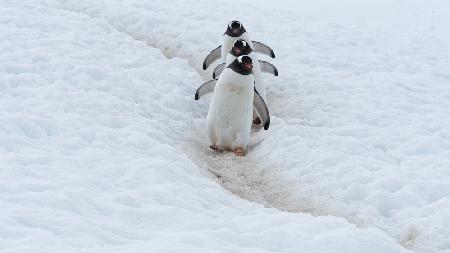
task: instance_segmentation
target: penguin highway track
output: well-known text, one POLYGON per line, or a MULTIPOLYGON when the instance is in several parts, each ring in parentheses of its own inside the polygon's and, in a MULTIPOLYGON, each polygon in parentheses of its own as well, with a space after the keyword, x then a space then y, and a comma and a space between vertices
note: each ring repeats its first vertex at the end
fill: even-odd
MULTIPOLYGON (((281 177, 277 164, 270 161, 258 161, 253 150, 264 137, 268 133, 264 131, 256 131, 252 128, 252 134, 248 148, 249 151, 245 157, 237 157, 231 152, 215 152, 209 148, 209 144, 205 124, 207 111, 198 118, 193 118, 193 121, 187 124, 191 128, 189 133, 179 144, 179 151, 185 153, 207 176, 216 181, 227 190, 239 197, 268 207, 290 212, 301 212, 310 213, 315 216, 333 213, 331 206, 324 205, 326 201, 314 200, 309 199, 307 193, 299 193, 295 181, 281 177)), ((202 70, 198 63, 198 59, 203 59, 203 55, 196 60, 195 56, 183 53, 178 54, 178 51, 175 45, 164 45, 161 43, 155 43, 156 39, 152 35, 130 32, 125 29, 115 26, 113 23, 107 22, 118 31, 126 34, 136 40, 144 42, 148 46, 158 49, 168 59, 176 57, 186 59, 194 71, 204 79, 210 78, 211 74, 202 70)), ((201 83, 193 84, 192 93, 185 96, 192 96, 196 89, 201 83)), ((270 105, 277 101, 271 101, 277 98, 269 96, 270 105)), ((192 103, 197 103, 193 98, 192 103)), ((88 15, 95 18, 95 15, 88 15)), ((67 9, 69 12, 74 10, 67 9)))
POLYGON ((237 157, 231 152, 217 152, 210 149, 208 139, 204 130, 206 123, 202 120, 197 120, 192 123, 191 134, 180 147, 197 166, 201 168, 206 175, 220 184, 227 190, 241 198, 253 202, 257 203, 269 208, 275 208, 283 211, 292 212, 299 212, 310 213, 315 216, 322 215, 328 215, 331 207, 325 207, 324 202, 316 201, 313 203, 311 199, 298 192, 295 181, 281 177, 277 164, 270 161, 258 161, 253 150, 263 139, 267 132, 259 130, 252 129, 252 137, 248 146, 249 151, 245 157, 237 157))

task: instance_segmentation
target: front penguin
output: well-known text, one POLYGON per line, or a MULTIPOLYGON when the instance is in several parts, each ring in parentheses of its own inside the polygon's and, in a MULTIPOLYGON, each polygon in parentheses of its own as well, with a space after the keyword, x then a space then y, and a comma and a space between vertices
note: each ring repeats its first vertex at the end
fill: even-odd
POLYGON ((253 117, 254 84, 253 65, 251 57, 245 55, 237 58, 224 70, 217 81, 207 117, 207 132, 211 143, 210 147, 215 150, 232 150, 238 156, 244 156, 250 137, 251 125, 253 117))

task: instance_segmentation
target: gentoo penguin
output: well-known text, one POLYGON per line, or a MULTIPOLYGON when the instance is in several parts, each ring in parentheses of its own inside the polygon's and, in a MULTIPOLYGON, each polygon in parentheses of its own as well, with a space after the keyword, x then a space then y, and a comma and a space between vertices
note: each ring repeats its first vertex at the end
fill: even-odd
MULTIPOLYGON (((251 57, 246 55, 240 56, 231 63, 227 67, 220 76, 216 83, 214 93, 211 102, 207 117, 207 130, 211 145, 210 148, 217 150, 232 150, 238 156, 243 156, 249 141, 253 111, 254 98, 259 96, 254 87, 253 63, 251 57)), ((260 102, 264 108, 267 115, 267 119, 264 123, 264 128, 268 129, 270 122, 267 108, 261 98, 260 102)))
MULTIPOLYGON (((260 71, 258 71, 259 73, 264 72, 270 73, 274 75, 274 76, 278 76, 278 71, 276 67, 267 61, 261 61, 260 59, 256 65, 256 55, 248 42, 242 39, 239 39, 234 42, 231 49, 227 55, 226 63, 222 63, 216 66, 213 72, 213 79, 217 78, 225 68, 226 65, 230 63, 239 56, 244 55, 249 55, 252 59, 254 63, 254 67, 259 67, 260 71)), ((256 72, 255 75, 256 77, 256 72)))
POLYGON ((234 41, 239 39, 243 39, 249 42, 254 50, 261 53, 268 55, 273 58, 275 58, 275 55, 272 49, 266 45, 260 42, 250 40, 248 34, 242 24, 238 21, 233 21, 228 24, 227 29, 223 35, 223 44, 212 51, 209 54, 205 59, 203 63, 203 69, 205 70, 209 67, 211 63, 220 58, 222 63, 225 63, 227 54, 231 49, 232 45, 234 41))

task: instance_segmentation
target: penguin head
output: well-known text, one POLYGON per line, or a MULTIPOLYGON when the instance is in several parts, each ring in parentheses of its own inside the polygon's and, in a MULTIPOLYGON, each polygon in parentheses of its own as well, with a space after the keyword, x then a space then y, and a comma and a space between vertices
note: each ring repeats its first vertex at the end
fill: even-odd
POLYGON ((250 46, 245 40, 241 39, 239 39, 233 43, 232 49, 230 50, 230 54, 232 54, 234 56, 248 55, 249 53, 253 51, 253 50, 250 46))
POLYGON ((253 67, 252 58, 247 55, 243 55, 238 57, 227 67, 238 73, 244 75, 248 75, 253 73, 252 68, 253 70, 253 67))
POLYGON ((225 33, 226 34, 232 37, 237 37, 241 36, 244 32, 246 32, 245 28, 243 26, 240 22, 235 20, 236 21, 231 21, 228 25, 227 29, 225 33))

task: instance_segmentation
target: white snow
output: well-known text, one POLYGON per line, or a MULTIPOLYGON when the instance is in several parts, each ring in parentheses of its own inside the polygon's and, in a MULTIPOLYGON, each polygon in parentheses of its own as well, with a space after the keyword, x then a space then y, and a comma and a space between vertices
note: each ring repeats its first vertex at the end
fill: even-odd
POLYGON ((17 1, 5 0, 0 3, 0 146, 0 252, 383 252, 450 252, 450 36, 445 33, 449 19, 443 14, 449 6, 445 1, 395 1, 396 13, 386 0, 364 4, 346 0, 338 9, 324 0, 314 3, 283 1, 262 3, 258 1, 144 1, 134 0, 112 1, 62 0, 17 1), (281 73, 279 77, 263 75, 268 87, 267 102, 273 119, 269 131, 253 131, 248 156, 238 159, 232 154, 217 154, 209 150, 204 121, 210 100, 193 101, 194 92, 203 81, 208 79, 214 66, 204 72, 200 69, 203 59, 219 42, 227 23, 234 19, 240 19, 253 39, 271 45, 277 57, 272 61, 281 73))

